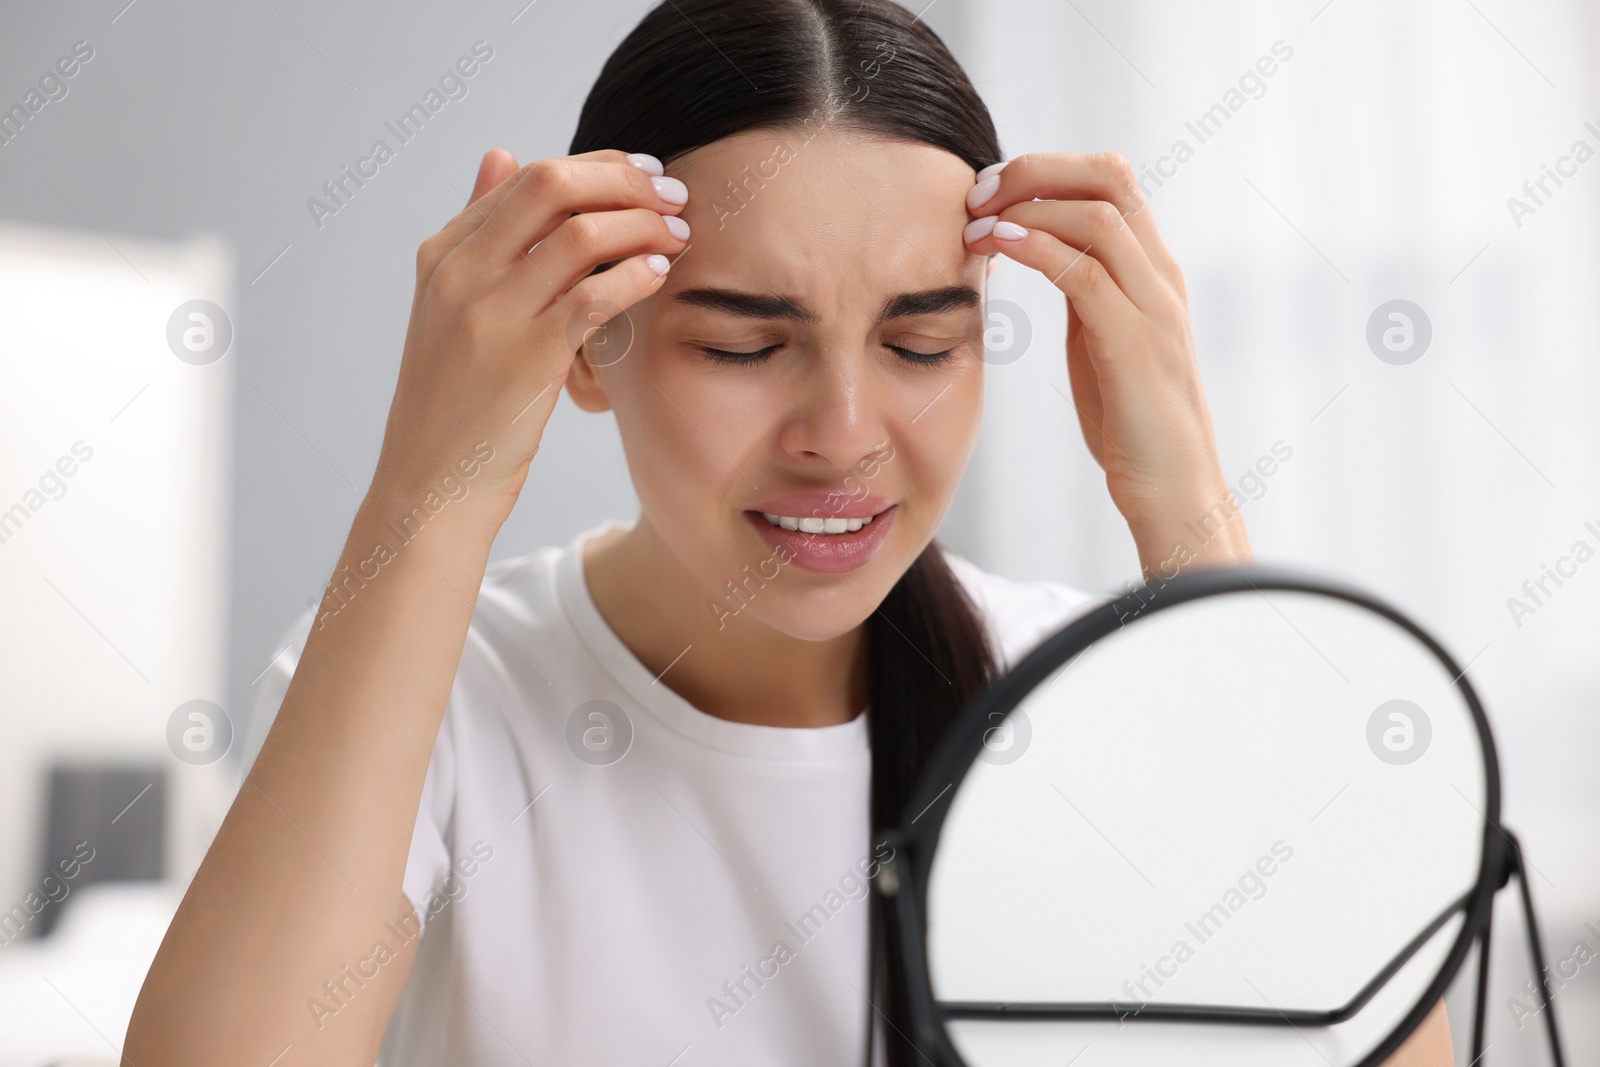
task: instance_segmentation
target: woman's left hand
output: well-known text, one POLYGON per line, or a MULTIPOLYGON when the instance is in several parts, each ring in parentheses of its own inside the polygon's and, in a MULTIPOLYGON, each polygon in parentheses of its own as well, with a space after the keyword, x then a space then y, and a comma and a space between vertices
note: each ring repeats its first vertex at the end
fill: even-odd
POLYGON ((974 219, 965 229, 967 248, 978 255, 999 253, 1042 272, 1067 297, 1067 369, 1075 406, 1090 453, 1106 472, 1108 490, 1134 536, 1144 571, 1170 578, 1178 568, 1193 563, 1246 561, 1253 558, 1235 497, 1222 473, 1195 354, 1181 270, 1160 237, 1130 164, 1117 154, 1029 153, 980 175, 966 203, 974 219))

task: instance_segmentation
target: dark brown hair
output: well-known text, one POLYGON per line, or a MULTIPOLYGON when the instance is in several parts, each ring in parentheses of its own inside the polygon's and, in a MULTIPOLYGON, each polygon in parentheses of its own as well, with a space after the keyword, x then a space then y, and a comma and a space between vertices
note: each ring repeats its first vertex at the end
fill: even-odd
MULTIPOLYGON (((820 127, 855 131, 942 148, 979 170, 1002 159, 992 117, 941 38, 894 0, 665 0, 649 11, 608 58, 585 102, 569 150, 573 154, 606 148, 653 154, 665 163, 719 139, 756 128, 815 131, 820 127)), ((918 773, 950 724, 996 672, 987 630, 935 541, 909 567, 865 624, 869 664, 869 732, 872 751, 871 821, 875 833, 900 823, 918 773)), ((928 1057, 911 1047, 892 929, 886 928, 874 894, 871 908, 873 1005, 866 1034, 869 1053, 881 1011, 889 1065, 901 1067, 928 1057)))

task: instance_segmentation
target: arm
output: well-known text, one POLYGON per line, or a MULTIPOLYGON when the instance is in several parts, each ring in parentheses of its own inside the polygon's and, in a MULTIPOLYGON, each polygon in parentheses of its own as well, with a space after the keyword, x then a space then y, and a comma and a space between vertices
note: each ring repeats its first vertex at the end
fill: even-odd
POLYGON ((1157 231, 1147 203, 1126 160, 1114 154, 1030 153, 1009 161, 969 194, 968 247, 979 254, 1001 253, 1044 274, 1065 295, 1067 306, 1067 369, 1079 422, 1091 455, 1106 472, 1107 488, 1133 534, 1146 579, 1171 578, 1188 566, 1247 561, 1252 557, 1237 499, 1222 474, 1192 338, 1182 273, 1157 231))
MULTIPOLYGON (((125 1053, 128 1064, 238 1061, 268 1063, 292 1045, 296 1062, 367 1063, 370 1037, 387 1021, 378 1016, 404 986, 412 951, 381 968, 378 989, 359 989, 336 1015, 319 1020, 307 1007, 312 998, 327 1000, 323 987, 387 939, 382 925, 410 907, 399 889, 428 762, 473 609, 445 583, 472 593, 480 583, 493 533, 451 518, 447 508, 427 530, 310 638, 264 746, 187 892, 149 972, 131 1019, 125 1053)), ((403 513, 399 504, 369 497, 358 512, 339 565, 357 565, 384 536, 382 523, 403 513)))
POLYGON ((125 1065, 372 1064, 415 953, 409 946, 360 987, 344 976, 381 940, 384 923, 410 909, 401 887, 425 778, 495 534, 514 504, 575 353, 568 325, 599 307, 627 307, 657 289, 661 279, 644 254, 683 248, 661 219, 680 207, 661 200, 647 173, 615 150, 517 166, 504 151, 486 153, 470 205, 419 249, 417 287, 398 382, 372 487, 358 509, 327 596, 263 747, 177 911, 136 1002, 122 1057, 125 1065), (317 1016, 310 1003, 343 978, 350 983, 336 1013, 317 1016), (426 526, 409 538, 395 535, 407 517, 426 526), (596 265, 615 261, 613 269, 591 276, 596 265))
POLYGON ((1452 1067, 1454 1062, 1452 1041, 1445 1006, 1442 999, 1394 1054, 1384 1061, 1383 1067, 1452 1067))

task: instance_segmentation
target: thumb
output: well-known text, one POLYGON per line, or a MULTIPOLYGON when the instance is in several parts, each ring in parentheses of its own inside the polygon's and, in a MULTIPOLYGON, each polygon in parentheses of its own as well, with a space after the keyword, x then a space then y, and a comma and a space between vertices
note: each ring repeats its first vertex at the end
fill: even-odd
POLYGON ((496 147, 488 150, 482 158, 474 188, 468 204, 475 202, 492 189, 499 185, 518 170, 519 165, 513 155, 505 149, 496 147))

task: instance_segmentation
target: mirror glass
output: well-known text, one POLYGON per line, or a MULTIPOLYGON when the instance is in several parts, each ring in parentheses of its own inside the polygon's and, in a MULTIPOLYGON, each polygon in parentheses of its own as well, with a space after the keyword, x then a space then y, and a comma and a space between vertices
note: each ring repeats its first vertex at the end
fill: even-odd
POLYGON ((1487 804, 1487 761, 1469 704, 1447 665, 1408 630, 1375 611, 1327 594, 1269 589, 1212 595, 1144 614, 1104 637, 1054 671, 986 735, 984 749, 954 790, 932 859, 925 905, 930 983, 953 1043, 971 1067, 1047 1062, 1078 1067, 1136 1063, 1357 1065, 1419 1002, 1464 927, 1462 905, 1479 878, 1487 804), (1107 1006, 1120 1004, 1118 1018, 1032 1019, 982 1017, 994 1004, 1107 1006), (1179 1004, 1241 1011, 1241 1022, 1220 1024, 1157 1018, 1179 1004), (1410 946, 1415 950, 1347 1020, 1334 1024, 1316 1017, 1350 1007, 1410 946), (1242 1018, 1263 1011, 1295 1023, 1263 1026, 1242 1018))

